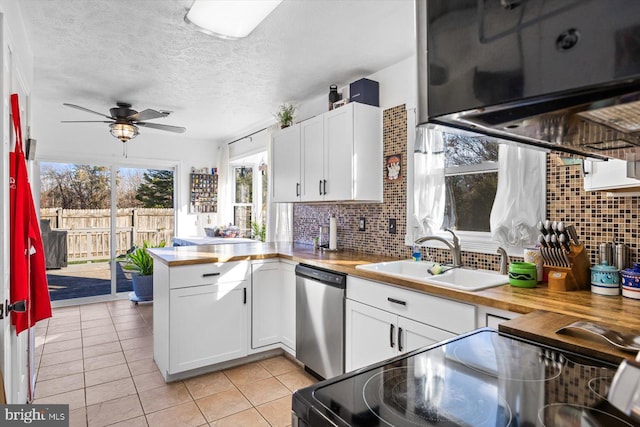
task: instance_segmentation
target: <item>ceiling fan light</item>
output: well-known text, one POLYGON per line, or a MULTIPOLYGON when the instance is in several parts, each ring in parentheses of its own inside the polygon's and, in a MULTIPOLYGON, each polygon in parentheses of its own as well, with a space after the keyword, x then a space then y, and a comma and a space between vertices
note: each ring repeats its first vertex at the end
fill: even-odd
POLYGON ((238 39, 248 36, 283 0, 218 0, 214 1, 196 0, 184 18, 186 22, 197 26, 199 31, 225 39, 238 39))
POLYGON ((111 123, 110 126, 110 133, 115 137, 124 143, 134 138, 138 135, 138 128, 134 125, 127 123, 111 123))

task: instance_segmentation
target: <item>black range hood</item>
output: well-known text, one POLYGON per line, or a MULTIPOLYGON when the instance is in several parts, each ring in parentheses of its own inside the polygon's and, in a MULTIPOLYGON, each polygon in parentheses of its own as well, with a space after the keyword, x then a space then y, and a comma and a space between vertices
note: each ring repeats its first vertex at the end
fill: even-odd
POLYGON ((640 159, 640 1, 634 0, 416 0, 418 57, 418 121, 420 125, 443 125, 452 131, 456 129, 484 134, 536 146, 594 158, 640 159))

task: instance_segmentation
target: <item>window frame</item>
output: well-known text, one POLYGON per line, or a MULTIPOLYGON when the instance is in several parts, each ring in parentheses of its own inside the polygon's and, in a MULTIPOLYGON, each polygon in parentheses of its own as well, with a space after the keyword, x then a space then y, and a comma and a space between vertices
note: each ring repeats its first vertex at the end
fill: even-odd
MULTIPOLYGON (((262 193, 263 187, 263 171, 260 170, 261 163, 257 163, 252 161, 241 160, 230 163, 230 167, 231 177, 230 182, 232 191, 231 210, 231 218, 235 221, 235 206, 249 206, 251 209, 251 217, 250 222, 258 221, 260 219, 267 225, 268 205, 268 173, 267 176, 267 194, 264 198, 262 193), (236 203, 236 170, 243 167, 252 169, 252 199, 251 203, 236 203), (264 207, 265 218, 260 218, 264 207)), ((251 226, 249 223, 249 235, 252 231, 251 226)))

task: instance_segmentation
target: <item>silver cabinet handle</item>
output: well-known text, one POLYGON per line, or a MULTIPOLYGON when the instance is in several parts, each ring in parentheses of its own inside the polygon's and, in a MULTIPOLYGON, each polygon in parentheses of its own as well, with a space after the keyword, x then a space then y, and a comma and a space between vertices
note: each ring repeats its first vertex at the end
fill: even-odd
POLYGON ((392 349, 395 345, 394 340, 394 328, 395 328, 393 324, 390 324, 390 346, 392 349))

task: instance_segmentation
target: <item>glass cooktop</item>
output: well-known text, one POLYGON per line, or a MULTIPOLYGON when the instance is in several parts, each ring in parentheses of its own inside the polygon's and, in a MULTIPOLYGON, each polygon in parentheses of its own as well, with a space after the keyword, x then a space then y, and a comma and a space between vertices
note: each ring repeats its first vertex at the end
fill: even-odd
POLYGON ((488 329, 484 329, 437 346, 393 359, 389 362, 344 375, 296 392, 293 398, 293 408, 302 426, 434 426, 591 426, 634 426, 634 422, 607 402, 606 394, 617 367, 594 359, 526 342, 488 329))

